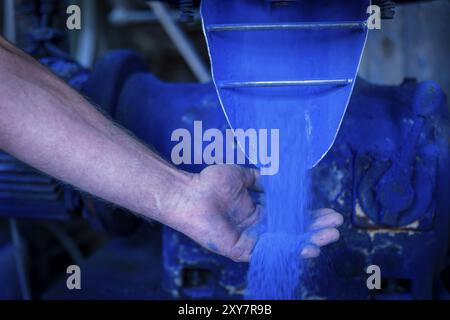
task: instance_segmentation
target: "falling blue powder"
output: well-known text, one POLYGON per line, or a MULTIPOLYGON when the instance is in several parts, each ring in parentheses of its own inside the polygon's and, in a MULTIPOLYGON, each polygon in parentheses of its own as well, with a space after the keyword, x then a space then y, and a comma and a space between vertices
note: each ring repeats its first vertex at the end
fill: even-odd
MULTIPOLYGON (((201 12, 213 71, 213 76, 220 100, 232 128, 253 129, 280 129, 280 152, 279 173, 274 176, 265 176, 263 183, 265 190, 265 216, 262 228, 264 232, 257 244, 251 257, 246 298, 291 299, 298 297, 299 277, 302 271, 301 251, 305 243, 309 201, 308 165, 315 164, 331 144, 342 117, 352 89, 352 85, 338 86, 224 86, 227 82, 280 81, 293 81, 303 79, 346 79, 355 77, 368 30, 364 29, 276 30, 217 32, 210 29, 211 25, 241 23, 277 23, 289 21, 363 21, 367 19, 366 10, 370 0, 295 1, 288 6, 273 6, 269 1, 243 0, 225 1, 203 0, 201 12)), ((264 166, 264 161, 253 161, 260 167, 264 166)))
POLYGON ((301 263, 299 257, 299 253, 302 249, 305 243, 303 237, 296 235, 266 233, 260 237, 257 247, 255 247, 248 275, 248 284, 246 294, 246 298, 259 300, 278 299, 287 300, 294 299, 301 272, 301 263))
POLYGON ((308 174, 307 161, 309 142, 307 115, 303 112, 292 113, 274 112, 270 115, 270 119, 264 120, 265 114, 257 115, 261 127, 266 120, 274 128, 278 127, 280 135, 280 162, 279 171, 276 175, 262 177, 265 190, 265 203, 263 227, 264 232, 260 237, 252 254, 247 280, 247 287, 245 295, 247 299, 295 299, 298 295, 298 289, 302 268, 301 251, 307 243, 307 232, 310 184, 308 174))

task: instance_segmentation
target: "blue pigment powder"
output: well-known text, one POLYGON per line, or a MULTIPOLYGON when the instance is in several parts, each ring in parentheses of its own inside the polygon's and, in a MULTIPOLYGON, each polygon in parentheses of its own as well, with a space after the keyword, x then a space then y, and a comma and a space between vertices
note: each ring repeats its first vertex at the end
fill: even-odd
POLYGON ((265 206, 262 227, 263 232, 258 241, 252 254, 247 280, 247 289, 245 295, 247 299, 281 299, 285 300, 298 298, 297 291, 301 276, 302 266, 301 251, 307 243, 307 230, 310 186, 307 163, 309 144, 307 115, 303 112, 290 112, 288 117, 285 112, 272 112, 269 117, 262 112, 257 116, 259 125, 264 128, 264 122, 270 122, 271 128, 279 128, 280 138, 280 163, 278 175, 262 177, 265 191, 265 206))
MULTIPOLYGON (((215 83, 221 103, 231 127, 244 129, 278 129, 280 138, 279 151, 280 158, 278 175, 263 177, 265 196, 264 220, 259 231, 260 237, 252 255, 247 281, 246 299, 294 299, 300 296, 299 287, 303 264, 300 258, 302 249, 307 243, 307 233, 310 185, 308 175, 308 168, 318 161, 326 152, 334 139, 346 107, 353 86, 252 86, 242 85, 223 86, 227 83, 254 81, 288 81, 306 79, 344 79, 355 78, 367 34, 367 28, 355 29, 336 28, 311 30, 274 30, 219 32, 208 30, 208 26, 216 24, 251 23, 279 23, 283 21, 366 21, 369 0, 295 1, 288 6, 274 6, 267 1, 247 0, 230 0, 226 1, 202 0, 202 14, 215 83)), ((255 164, 261 168, 265 162, 258 159, 255 164)), ((250 158, 251 154, 240 144, 250 158)))

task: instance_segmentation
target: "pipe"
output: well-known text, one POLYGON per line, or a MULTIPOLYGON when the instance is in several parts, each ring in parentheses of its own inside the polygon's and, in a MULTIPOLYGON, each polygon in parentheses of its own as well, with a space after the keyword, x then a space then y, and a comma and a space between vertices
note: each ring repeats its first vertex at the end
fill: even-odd
POLYGON ((9 219, 10 226, 10 230, 12 239, 14 246, 14 253, 15 259, 21 293, 24 300, 31 300, 31 292, 27 272, 25 257, 25 249, 18 225, 16 219, 9 219))
POLYGON ((161 24, 179 51, 194 74, 199 81, 203 83, 209 82, 211 78, 210 72, 193 46, 190 42, 185 34, 175 21, 164 3, 156 1, 150 1, 152 2, 147 2, 149 6, 153 11, 161 24))
POLYGON ((269 24, 218 24, 210 25, 205 29, 208 31, 212 31, 216 32, 221 31, 252 31, 275 30, 312 30, 335 29, 365 29, 367 25, 365 21, 363 22, 356 21, 352 22, 343 22, 321 23, 291 23, 269 24))
POLYGON ((83 9, 82 14, 83 22, 75 54, 75 58, 83 67, 88 68, 92 67, 95 57, 96 52, 97 34, 97 0, 82 0, 81 4, 83 9))
POLYGON ((16 43, 16 36, 15 17, 15 13, 14 0, 4 0, 4 35, 5 39, 6 39, 12 43, 16 43))
POLYGON ((228 88, 251 87, 267 87, 290 86, 303 86, 326 85, 334 85, 339 86, 351 84, 353 82, 352 79, 332 79, 330 80, 306 80, 284 81, 254 81, 232 82, 223 82, 218 85, 222 88, 228 88))

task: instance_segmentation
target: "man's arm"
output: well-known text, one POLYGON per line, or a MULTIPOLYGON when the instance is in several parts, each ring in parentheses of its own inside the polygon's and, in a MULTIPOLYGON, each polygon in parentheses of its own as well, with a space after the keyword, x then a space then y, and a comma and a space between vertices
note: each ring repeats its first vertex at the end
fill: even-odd
MULTIPOLYGON (((211 166, 199 174, 192 174, 179 170, 162 159, 105 117, 76 92, 33 59, 4 40, 0 36, 0 148, 46 173, 96 196, 167 225, 185 234, 209 249, 238 261, 248 261, 256 240, 246 231, 258 221, 261 209, 252 202, 249 191, 254 188, 258 173, 254 170, 249 170, 234 166, 211 166)), ((339 235, 335 227, 342 223, 342 217, 333 211, 323 212, 315 223, 315 231, 311 238, 312 247, 302 253, 307 257, 317 256, 317 247, 336 240, 339 235)))
MULTIPOLYGON (((247 260, 253 243, 234 225, 216 207, 239 207, 235 213, 245 220, 257 216, 257 210, 246 193, 239 202, 228 198, 235 195, 221 195, 219 200, 208 185, 217 184, 222 188, 223 177, 219 177, 213 172, 222 170, 208 170, 202 177, 179 170, 165 161, 113 123, 88 103, 85 99, 33 59, 4 40, 0 38, 0 148, 38 169, 87 192, 137 213, 165 224, 186 234, 201 244, 219 253, 235 259, 247 260), (217 240, 218 234, 226 240, 217 240)), ((229 173, 228 183, 232 185, 236 194, 246 191, 245 185, 251 187, 255 179, 255 172, 236 168, 226 168, 229 173)))
MULTIPOLYGON (((48 174, 97 196, 141 214, 151 214, 153 218, 167 224, 171 218, 164 214, 172 211, 177 204, 176 195, 183 191, 190 182, 192 175, 181 171, 169 165, 143 145, 128 135, 106 118, 77 93, 35 61, 15 51, 8 49, 0 50, 0 111, 0 147, 20 159, 48 174)), ((2 39, 3 49, 8 47, 2 39)))

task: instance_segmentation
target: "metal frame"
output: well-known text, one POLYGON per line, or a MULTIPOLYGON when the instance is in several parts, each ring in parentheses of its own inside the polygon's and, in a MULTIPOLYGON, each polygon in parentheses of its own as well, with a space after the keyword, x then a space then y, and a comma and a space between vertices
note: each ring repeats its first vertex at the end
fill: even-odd
POLYGON ((311 86, 318 85, 341 86, 350 85, 354 81, 351 79, 332 79, 330 80, 301 80, 279 81, 255 81, 223 82, 219 83, 220 87, 225 89, 229 88, 252 87, 269 87, 292 86, 311 86))
POLYGON ((206 30, 210 32, 240 31, 251 31, 274 30, 311 30, 334 29, 364 29, 368 26, 366 21, 352 21, 350 22, 330 22, 332 23, 325 22, 303 23, 292 23, 270 24, 216 24, 207 26, 206 30))

